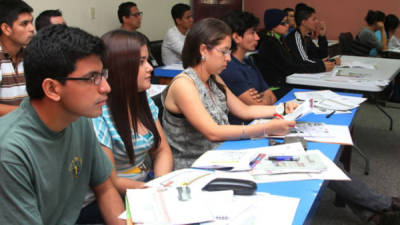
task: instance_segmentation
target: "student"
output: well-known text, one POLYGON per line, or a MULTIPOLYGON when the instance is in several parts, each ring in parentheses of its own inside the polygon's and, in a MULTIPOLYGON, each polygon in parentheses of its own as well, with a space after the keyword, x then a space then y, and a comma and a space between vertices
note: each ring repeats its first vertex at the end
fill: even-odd
MULTIPOLYGON (((273 105, 276 101, 276 97, 264 80, 260 72, 251 60, 245 58, 245 54, 251 51, 254 51, 258 43, 259 37, 256 31, 259 21, 252 13, 235 11, 223 17, 222 20, 229 25, 232 31, 232 49, 231 60, 228 64, 226 69, 221 72, 220 76, 229 89, 243 102, 248 105, 273 105)), ((244 121, 230 114, 229 115, 229 120, 230 124, 241 124, 245 122, 246 124, 250 121, 244 121)))
POLYGON ((26 95, 25 80, 23 64, 24 48, 30 41, 34 35, 34 28, 32 24, 33 19, 32 15, 33 9, 26 3, 20 0, 2 0, 0 3, 0 117, 16 109, 22 100, 26 95))
POLYGON ((286 40, 287 47, 292 56, 299 60, 304 61, 311 63, 321 62, 324 58, 328 57, 328 42, 326 36, 326 26, 324 22, 318 20, 315 13, 314 9, 306 5, 301 7, 297 7, 295 14, 295 19, 297 27, 296 30, 291 33, 287 36, 286 40), (314 43, 310 34, 316 31, 318 39, 318 48, 314 43))
POLYGON ((399 24, 399 20, 397 16, 393 14, 389 14, 391 15, 386 16, 384 24, 386 32, 387 32, 388 45, 388 49, 400 48, 400 41, 396 38, 395 34, 399 24))
POLYGON ((150 50, 150 41, 146 35, 136 30, 141 27, 143 12, 139 10, 137 4, 133 2, 124 2, 119 5, 118 10, 118 18, 121 24, 121 29, 128 30, 126 31, 136 32, 140 34, 145 38, 149 51, 149 60, 151 64, 155 67, 159 65, 153 56, 150 50))
POLYGON ((372 50, 370 53, 371 56, 376 56, 376 54, 380 51, 387 50, 387 40, 386 33, 384 25, 385 16, 384 14, 377 11, 369 10, 366 17, 365 18, 366 23, 367 21, 367 26, 362 29, 358 34, 356 38, 362 43, 367 46, 374 50, 374 47, 377 51, 372 50), (380 40, 375 36, 374 32, 378 31, 378 29, 381 33, 381 40, 380 40))
POLYGON ((43 28, 54 24, 66 24, 66 23, 60 10, 56 9, 57 10, 46 10, 40 13, 38 16, 35 20, 35 27, 37 32, 43 28))
POLYGON ((281 9, 267 9, 264 14, 264 22, 267 33, 263 38, 264 40, 259 49, 256 59, 256 64, 260 70, 265 80, 270 86, 279 87, 279 89, 274 92, 277 98, 280 98, 290 91, 292 87, 286 83, 286 76, 296 73, 318 73, 332 70, 335 64, 331 62, 324 62, 320 61, 313 63, 293 58, 286 49, 281 37, 288 32, 287 16, 281 9))
MULTIPOLYGON (((277 106, 246 105, 233 94, 218 75, 224 69, 230 60, 231 30, 223 21, 212 18, 208 18, 195 23, 187 35, 182 53, 184 71, 173 79, 169 86, 165 89, 161 96, 162 103, 165 108, 163 115, 163 125, 174 154, 175 169, 189 167, 195 159, 208 150, 216 149, 221 142, 227 140, 235 140, 274 134, 280 135, 287 133, 289 127, 295 125, 295 121, 273 120, 267 123, 246 126, 242 125, 229 125, 228 118, 228 112, 242 119, 247 120, 257 118, 270 117, 277 111, 277 106)), ((288 113, 294 109, 290 104, 286 108, 288 113)))
POLYGON ((186 35, 188 31, 193 25, 193 18, 190 6, 186 4, 178 3, 172 7, 171 14, 174 21, 175 25, 168 30, 163 41, 162 46, 162 60, 165 65, 180 63, 182 62, 181 58, 181 54, 183 47, 186 35))
POLYGON ((71 28, 64 25, 55 25, 44 29, 35 36, 27 47, 24 62, 27 90, 29 97, 24 99, 19 108, 0 119, 0 201, 3 207, 0 211, 0 224, 37 224, 56 225, 61 224, 74 225, 86 193, 91 188, 95 192, 104 218, 107 224, 124 224, 124 221, 117 219, 118 215, 125 209, 120 196, 109 178, 112 171, 112 164, 98 143, 91 121, 87 117, 96 117, 100 115, 110 89, 106 80, 107 74, 103 67, 101 59, 105 49, 103 41, 77 28, 71 28))
POLYGON ((118 173, 118 179, 112 181, 123 196, 128 188, 140 188, 144 187, 144 182, 148 177, 149 170, 153 168, 155 177, 158 177, 171 171, 173 167, 172 154, 164 133, 158 118, 158 109, 146 91, 150 86, 150 74, 153 69, 151 65, 147 62, 148 52, 144 38, 139 34, 122 30, 115 30, 104 35, 103 39, 107 47, 104 63, 109 72, 109 82, 113 91, 109 94, 107 105, 103 106, 103 112, 101 116, 93 119, 95 130, 102 147, 115 165, 114 173, 118 173))
POLYGON ((293 8, 285 8, 283 11, 286 13, 288 21, 289 27, 288 34, 284 35, 285 37, 289 34, 296 29, 295 16, 295 12, 293 8))

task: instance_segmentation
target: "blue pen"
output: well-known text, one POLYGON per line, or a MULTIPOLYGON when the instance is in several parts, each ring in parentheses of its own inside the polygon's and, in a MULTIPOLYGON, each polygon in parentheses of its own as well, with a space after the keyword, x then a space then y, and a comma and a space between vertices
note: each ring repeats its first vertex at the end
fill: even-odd
POLYGON ((269 155, 268 160, 277 161, 298 161, 299 159, 299 157, 297 156, 270 156, 269 155))

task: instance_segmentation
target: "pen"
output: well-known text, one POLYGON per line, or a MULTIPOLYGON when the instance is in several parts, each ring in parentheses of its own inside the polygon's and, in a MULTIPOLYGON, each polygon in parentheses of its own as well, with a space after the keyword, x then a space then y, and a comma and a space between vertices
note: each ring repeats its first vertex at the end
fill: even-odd
POLYGON ((261 153, 259 154, 258 154, 256 158, 252 160, 249 164, 252 170, 265 156, 266 155, 261 153))
POLYGON ((330 118, 336 111, 337 110, 334 110, 326 116, 326 118, 330 118))
POLYGON ((270 156, 269 155, 268 160, 277 161, 298 161, 299 159, 299 157, 297 156, 270 156))

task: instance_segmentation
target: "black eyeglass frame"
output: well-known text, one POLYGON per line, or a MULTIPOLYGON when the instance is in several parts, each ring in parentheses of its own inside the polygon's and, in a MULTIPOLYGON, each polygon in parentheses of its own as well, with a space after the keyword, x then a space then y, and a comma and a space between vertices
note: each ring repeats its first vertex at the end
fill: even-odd
POLYGON ((80 81, 91 81, 94 85, 98 86, 101 83, 103 76, 107 81, 108 77, 108 69, 104 69, 100 72, 102 73, 94 72, 92 72, 88 74, 83 77, 57 77, 53 79, 61 81, 69 80, 76 81, 82 80, 80 81))

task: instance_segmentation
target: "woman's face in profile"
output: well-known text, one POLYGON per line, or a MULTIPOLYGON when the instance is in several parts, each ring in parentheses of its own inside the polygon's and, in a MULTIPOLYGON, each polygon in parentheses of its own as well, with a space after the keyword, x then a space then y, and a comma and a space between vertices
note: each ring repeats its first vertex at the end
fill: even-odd
POLYGON ((226 68, 227 64, 231 59, 230 53, 231 45, 231 39, 230 35, 226 37, 222 40, 221 40, 219 44, 209 49, 208 48, 208 53, 206 56, 206 61, 205 59, 207 69, 210 74, 214 74, 217 75, 219 74, 226 68))
POLYGON ((153 68, 148 61, 148 50, 146 45, 143 45, 140 50, 140 62, 138 74, 137 79, 138 88, 138 92, 141 92, 146 90, 150 88, 151 84, 151 73, 153 70, 153 68))

